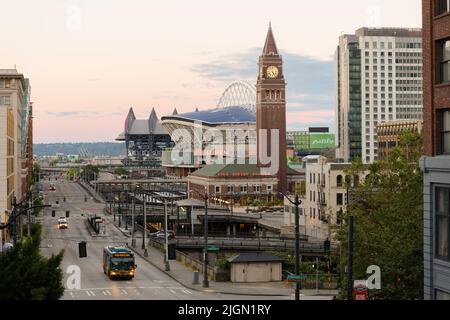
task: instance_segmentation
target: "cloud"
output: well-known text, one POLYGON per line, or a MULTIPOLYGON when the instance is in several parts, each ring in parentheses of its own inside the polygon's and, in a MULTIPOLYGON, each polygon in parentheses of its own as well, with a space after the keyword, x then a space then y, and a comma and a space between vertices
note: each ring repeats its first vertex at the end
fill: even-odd
POLYGON ((68 117, 75 117, 79 118, 84 117, 82 118, 90 117, 94 117, 99 115, 99 113, 98 112, 88 111, 71 111, 55 112, 49 111, 51 112, 47 112, 46 114, 51 117, 63 118, 68 117))
MULTIPOLYGON (((283 52, 284 70, 287 86, 287 106, 290 118, 292 112, 308 111, 312 112, 308 118, 327 126, 333 126, 333 118, 330 113, 334 108, 333 61, 329 60, 323 60, 308 56, 283 52), (328 111, 327 115, 318 111, 328 111)), ((245 52, 221 57, 209 63, 196 64, 191 70, 199 75, 212 81, 220 82, 223 86, 237 80, 245 80, 255 84, 258 71, 257 61, 261 53, 261 48, 253 48, 245 52)))

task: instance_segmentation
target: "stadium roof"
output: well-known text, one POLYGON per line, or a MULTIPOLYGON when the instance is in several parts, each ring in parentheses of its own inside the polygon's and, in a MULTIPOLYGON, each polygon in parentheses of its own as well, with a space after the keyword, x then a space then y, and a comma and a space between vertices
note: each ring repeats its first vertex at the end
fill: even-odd
POLYGON ((212 110, 202 111, 162 117, 161 121, 172 120, 178 120, 192 122, 196 122, 196 121, 212 125, 228 124, 255 123, 256 121, 256 114, 247 108, 239 106, 231 106, 233 107, 221 108, 217 108, 212 110))

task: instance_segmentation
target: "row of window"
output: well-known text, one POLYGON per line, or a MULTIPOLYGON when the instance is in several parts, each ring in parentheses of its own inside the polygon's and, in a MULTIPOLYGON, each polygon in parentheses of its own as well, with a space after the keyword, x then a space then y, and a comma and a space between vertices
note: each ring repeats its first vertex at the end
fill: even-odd
MULTIPOLYGON (((236 192, 238 189, 240 193, 244 193, 248 192, 250 188, 249 187, 251 186, 245 185, 236 186, 234 185, 228 185, 227 187, 226 185, 227 191, 227 193, 232 194, 236 192)), ((252 187, 252 192, 257 193, 261 192, 261 186, 259 185, 254 185, 250 187, 252 187)), ((222 192, 222 187, 220 186, 215 186, 215 193, 217 194, 221 194, 222 192)), ((266 190, 267 188, 267 192, 272 192, 272 187, 271 185, 267 185, 266 190)))
POLYGON ((438 2, 437 10, 437 14, 439 15, 443 14, 448 13, 450 12, 450 0, 437 0, 438 2))
POLYGON ((439 52, 440 56, 440 63, 438 67, 440 68, 439 72, 440 76, 440 83, 443 83, 450 82, 450 39, 447 39, 447 40, 439 42, 438 45, 439 52))

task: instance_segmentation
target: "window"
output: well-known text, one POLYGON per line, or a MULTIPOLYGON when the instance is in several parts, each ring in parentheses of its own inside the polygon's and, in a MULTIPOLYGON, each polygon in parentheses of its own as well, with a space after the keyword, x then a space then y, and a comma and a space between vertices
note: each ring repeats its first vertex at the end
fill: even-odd
POLYGON ((255 185, 254 187, 254 191, 255 193, 259 193, 260 191, 260 186, 259 185, 255 185))
POLYGON ((450 0, 438 0, 438 15, 443 14, 449 12, 450 12, 450 0))
POLYGON ((342 175, 338 175, 337 178, 337 185, 338 187, 342 187, 343 185, 343 179, 342 175))
POLYGON ((228 185, 227 188, 228 193, 234 193, 234 186, 232 185, 228 185))
POLYGON ((342 206, 343 204, 343 194, 341 193, 337 193, 337 198, 336 203, 338 206, 342 206))
POLYGON ((9 96, 0 96, 0 105, 11 105, 11 97, 9 96))
POLYGON ((215 192, 216 194, 220 194, 221 192, 221 187, 219 186, 215 186, 215 192))
POLYGON ((436 290, 435 299, 435 300, 440 301, 450 301, 450 293, 445 292, 440 290, 436 290))
POLYGON ((446 41, 441 42, 440 49, 440 81, 441 83, 450 82, 450 40, 446 40, 446 41))
POLYGON ((269 194, 272 190, 272 185, 267 185, 267 191, 269 194))
POLYGON ((247 191, 247 185, 241 185, 240 189, 241 193, 246 193, 247 191))
POLYGON ((436 214, 436 258, 443 260, 448 261, 450 260, 450 251, 449 249, 450 239, 449 235, 450 231, 450 188, 436 187, 435 191, 436 193, 435 216, 436 214))
POLYGON ((445 154, 450 154, 450 110, 446 110, 442 112, 442 133, 441 137, 442 145, 442 153, 445 154))

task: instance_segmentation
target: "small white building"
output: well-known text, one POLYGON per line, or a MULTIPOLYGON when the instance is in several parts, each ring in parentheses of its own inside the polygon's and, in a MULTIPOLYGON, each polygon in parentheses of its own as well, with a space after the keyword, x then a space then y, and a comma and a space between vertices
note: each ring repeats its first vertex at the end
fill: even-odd
POLYGON ((255 253, 241 253, 227 260, 231 263, 231 270, 230 274, 231 282, 238 283, 247 283, 270 282, 277 282, 282 281, 282 265, 283 259, 274 255, 262 252, 255 253))

